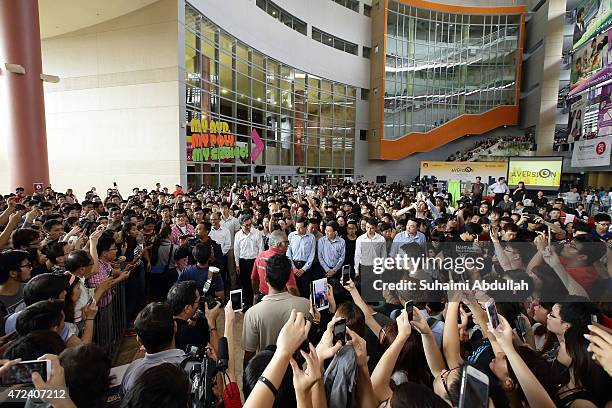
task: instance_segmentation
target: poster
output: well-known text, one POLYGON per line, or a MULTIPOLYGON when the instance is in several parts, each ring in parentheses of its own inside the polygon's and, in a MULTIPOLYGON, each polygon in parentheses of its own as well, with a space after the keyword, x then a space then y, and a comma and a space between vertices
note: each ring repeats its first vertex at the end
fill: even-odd
POLYGON ((559 188, 562 170, 563 157, 515 157, 509 159, 508 184, 510 187, 517 186, 520 181, 525 183, 526 188, 543 189, 559 188))
POLYGON ((570 88, 574 88, 579 85, 589 80, 594 73, 609 65, 612 61, 608 61, 608 53, 609 33, 605 32, 593 38, 593 39, 575 51, 572 57, 571 73, 570 78, 570 88))
POLYGON ((568 131, 569 131, 568 136, 567 143, 572 143, 576 141, 581 139, 583 132, 583 124, 586 105, 584 98, 572 103, 569 116, 568 131))
POLYGON ((420 178, 427 177, 435 177, 439 180, 443 181, 458 180, 474 182, 477 176, 480 176, 483 182, 487 182, 491 176, 496 179, 499 177, 507 177, 507 162, 450 162, 428 161, 421 161, 420 174, 420 178))
POLYGON ((599 108, 598 117, 598 136, 612 135, 612 102, 611 98, 612 90, 612 85, 610 84, 604 86, 601 91, 599 108))
POLYGON ((605 136, 587 140, 583 140, 575 143, 571 163, 572 167, 608 166, 610 163, 610 155, 612 140, 612 136, 605 136))
POLYGON ((573 32, 573 49, 575 50, 588 42, 598 33, 607 29, 612 23, 612 0, 581 0, 576 7, 576 19, 573 32))

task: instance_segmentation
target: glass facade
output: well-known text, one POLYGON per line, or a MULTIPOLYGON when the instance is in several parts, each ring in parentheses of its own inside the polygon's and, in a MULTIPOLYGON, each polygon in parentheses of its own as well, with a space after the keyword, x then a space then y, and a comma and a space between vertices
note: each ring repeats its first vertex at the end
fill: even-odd
POLYGON ((501 105, 516 105, 520 48, 521 15, 472 15, 442 12, 416 7, 390 0, 387 11, 385 80, 384 91, 384 139, 396 139, 412 132, 426 132, 464 114, 479 114, 501 105))
POLYGON ((270 0, 256 0, 256 5, 260 8, 265 11, 271 16, 294 30, 299 32, 304 35, 308 34, 307 33, 307 24, 303 21, 292 15, 278 6, 270 0))
MULTIPOLYGON (((261 181, 265 175, 256 171, 258 166, 291 166, 283 178, 308 177, 344 178, 352 176, 354 168, 355 112, 356 88, 321 78, 288 66, 261 53, 225 32, 190 5, 186 3, 185 24, 185 68, 186 104, 185 120, 190 124, 193 119, 226 122, 237 147, 247 147, 249 152, 256 146, 249 135, 255 130, 264 143, 263 151, 253 164, 250 157, 201 160, 194 161, 188 147, 187 182, 196 185, 204 184, 216 186, 239 181, 261 181)), ((187 125, 187 138, 191 140, 191 128, 187 125)))
POLYGON ((316 41, 320 42, 323 44, 354 55, 358 55, 358 48, 357 44, 347 41, 324 32, 312 26, 312 38, 316 41))

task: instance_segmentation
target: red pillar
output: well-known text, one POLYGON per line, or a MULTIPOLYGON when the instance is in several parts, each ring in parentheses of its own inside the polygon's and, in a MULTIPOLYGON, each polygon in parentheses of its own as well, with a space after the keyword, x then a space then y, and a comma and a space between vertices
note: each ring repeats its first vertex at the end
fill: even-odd
POLYGON ((38 0, 0 0, 0 65, 0 94, 3 94, 2 113, 2 131, 8 139, 8 163, 11 187, 23 186, 28 194, 33 191, 33 183, 39 182, 49 186, 49 176, 44 103, 43 82, 40 78, 42 71, 41 47, 38 4, 38 0), (4 63, 18 64, 25 68, 25 75, 10 72, 6 70, 4 63))

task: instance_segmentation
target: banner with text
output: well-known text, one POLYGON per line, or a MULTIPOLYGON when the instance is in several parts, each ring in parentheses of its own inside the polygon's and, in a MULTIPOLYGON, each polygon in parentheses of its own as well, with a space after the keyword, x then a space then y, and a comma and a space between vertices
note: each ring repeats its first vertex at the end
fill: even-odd
POLYGON ((520 181, 524 182, 527 188, 540 188, 544 189, 557 188, 560 186, 560 181, 562 170, 562 157, 555 158, 539 157, 528 158, 526 157, 514 157, 509 159, 508 186, 517 186, 520 181))
POLYGON ((444 181, 456 180, 469 181, 475 181, 476 176, 480 176, 484 183, 491 177, 497 178, 500 177, 506 177, 508 167, 506 162, 450 162, 428 161, 422 161, 420 169, 420 177, 435 177, 439 180, 444 181))
POLYGON ((610 165, 612 136, 606 136, 593 139, 579 141, 575 143, 571 163, 572 167, 581 167, 604 166, 610 165))

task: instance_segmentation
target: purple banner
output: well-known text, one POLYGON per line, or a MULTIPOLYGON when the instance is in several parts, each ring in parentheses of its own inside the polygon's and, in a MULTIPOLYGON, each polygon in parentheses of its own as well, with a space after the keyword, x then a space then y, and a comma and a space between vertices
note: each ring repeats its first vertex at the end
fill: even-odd
POLYGON ((603 87, 601 93, 599 109, 598 116, 598 136, 608 135, 612 134, 612 102, 611 98, 612 88, 612 84, 608 84, 603 87))

